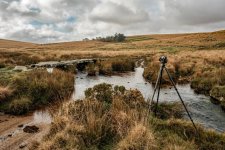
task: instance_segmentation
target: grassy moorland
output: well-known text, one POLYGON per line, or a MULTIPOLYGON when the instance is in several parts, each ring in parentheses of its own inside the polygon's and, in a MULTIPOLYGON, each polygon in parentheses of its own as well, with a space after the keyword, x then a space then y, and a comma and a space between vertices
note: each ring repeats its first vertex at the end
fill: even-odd
MULTIPOLYGON (((88 66, 87 69, 89 75, 94 75, 97 70, 100 74, 109 75, 113 73, 113 71, 124 71, 133 70, 132 61, 130 63, 126 60, 131 60, 134 58, 145 58, 146 66, 144 77, 149 81, 155 83, 159 66, 158 58, 162 55, 167 55, 169 59, 168 67, 175 81, 179 83, 191 83, 191 87, 198 93, 201 93, 209 95, 219 103, 224 109, 225 98, 222 90, 215 90, 216 87, 221 87, 218 89, 224 89, 225 83, 224 84, 225 78, 224 72, 225 68, 225 30, 215 32, 207 33, 178 34, 144 35, 127 37, 126 41, 121 43, 94 41, 84 41, 46 44, 36 44, 4 40, 0 40, 0 68, 18 65, 26 65, 48 60, 64 60, 82 58, 110 58, 110 60, 101 62, 97 66, 88 66)), ((163 81, 164 85, 169 83, 168 78, 164 76, 163 81)))
POLYGON ((145 122, 146 116, 147 105, 143 97, 139 91, 135 90, 127 90, 123 87, 117 85, 114 89, 111 85, 105 84, 101 84, 91 88, 87 89, 85 93, 87 99, 67 103, 58 111, 55 114, 49 133, 46 135, 41 143, 34 143, 32 148, 35 149, 45 150, 58 149, 77 149, 81 150, 86 149, 99 149, 138 150, 151 150, 167 149, 194 150, 223 149, 225 145, 225 135, 220 134, 213 131, 207 131, 198 125, 198 133, 194 128, 191 123, 180 119, 182 113, 179 105, 175 104, 164 104, 159 106, 160 108, 157 117, 150 115, 148 122, 145 122))
MULTIPOLYGON (((158 60, 161 55, 168 55, 169 61, 167 65, 174 79, 178 83, 190 83, 192 88, 198 93, 202 93, 210 96, 225 109, 225 31, 207 33, 179 34, 149 35, 135 36, 127 37, 126 42, 118 43, 114 42, 86 41, 45 44, 36 44, 4 40, 0 40, 0 111, 15 114, 23 114, 59 100, 69 99, 73 90, 74 76, 69 72, 57 70, 50 74, 43 70, 35 70, 27 72, 16 72, 11 69, 17 65, 28 65, 42 61, 61 60, 67 60, 81 58, 105 58, 96 65, 89 64, 86 68, 89 75, 95 75, 96 71, 104 75, 110 75, 116 72, 121 72, 132 71, 134 68, 134 62, 140 58, 145 59, 145 71, 143 75, 148 81, 154 83, 159 67, 159 62, 158 60)), ((193 127, 190 123, 180 119, 179 106, 166 104, 159 106, 162 108, 156 117, 151 115, 148 124, 144 123, 146 108, 146 104, 140 92, 135 90, 126 90, 122 87, 117 87, 114 89, 109 85, 100 85, 85 92, 86 98, 81 101, 72 102, 65 104, 60 111, 54 113, 50 132, 45 138, 42 144, 35 143, 33 148, 42 149, 119 149, 197 149, 224 149, 225 145, 225 136, 221 134, 206 130, 198 126, 199 134, 196 133, 193 127)), ((165 75, 163 78, 163 84, 170 84, 168 79, 165 75)))

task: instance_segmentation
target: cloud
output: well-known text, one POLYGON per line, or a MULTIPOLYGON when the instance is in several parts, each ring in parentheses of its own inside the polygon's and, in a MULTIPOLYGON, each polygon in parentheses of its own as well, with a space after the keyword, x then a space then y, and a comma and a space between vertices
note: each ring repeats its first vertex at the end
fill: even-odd
POLYGON ((165 13, 165 16, 171 17, 183 24, 194 25, 202 24, 206 24, 220 22, 225 21, 225 1, 223 0, 213 0, 215 1, 209 0, 200 0, 196 1, 192 0, 173 0, 167 1, 169 0, 164 0, 166 8, 167 15, 165 13))
POLYGON ((117 24, 121 25, 125 25, 133 23, 142 22, 148 21, 149 19, 148 13, 140 9, 134 11, 128 7, 124 5, 119 4, 108 1, 100 4, 95 7, 91 13, 90 18, 93 21, 101 21, 101 22, 117 24))
POLYGON ((225 25, 225 1, 223 0, 170 0, 130 0, 128 1, 120 0, 47 0, 0 0, 0 38, 3 38, 41 43, 74 40, 80 40, 86 37, 91 38, 98 36, 105 36, 119 32, 127 35, 138 34, 163 33, 193 32, 210 31, 224 29, 225 25))

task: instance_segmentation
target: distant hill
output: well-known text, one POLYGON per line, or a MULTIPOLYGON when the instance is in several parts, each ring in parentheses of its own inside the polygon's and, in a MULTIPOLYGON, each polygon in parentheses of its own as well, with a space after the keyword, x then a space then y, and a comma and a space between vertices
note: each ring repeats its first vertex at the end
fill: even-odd
POLYGON ((36 44, 31 43, 27 42, 25 42, 10 40, 0 39, 0 48, 22 48, 35 46, 36 44))
MULTIPOLYGON (((225 36, 225 29, 220 31, 201 33, 193 33, 171 34, 162 34, 142 35, 128 36, 126 40, 126 42, 132 42, 139 45, 139 44, 158 45, 189 45, 207 45, 211 44, 211 45, 215 44, 219 42, 224 42, 225 36)), ((46 49, 54 49, 61 50, 70 49, 68 50, 81 49, 79 50, 88 49, 93 46, 95 47, 99 45, 102 46, 103 42, 96 41, 85 41, 63 42, 56 43, 42 44, 37 44, 26 42, 24 42, 9 40, 0 39, 0 48, 21 48, 41 50, 46 49)), ((107 43, 108 42, 104 42, 106 45, 107 43)))

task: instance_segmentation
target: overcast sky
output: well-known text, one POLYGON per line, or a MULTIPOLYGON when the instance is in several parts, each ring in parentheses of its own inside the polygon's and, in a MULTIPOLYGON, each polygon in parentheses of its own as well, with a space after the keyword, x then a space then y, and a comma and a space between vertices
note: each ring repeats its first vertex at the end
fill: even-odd
POLYGON ((225 29, 225 0, 0 0, 0 38, 34 42, 39 43, 80 40, 84 38, 92 38, 98 36, 104 36, 116 33, 123 33, 126 35, 142 34, 161 33, 201 32, 208 31, 213 31, 225 29))

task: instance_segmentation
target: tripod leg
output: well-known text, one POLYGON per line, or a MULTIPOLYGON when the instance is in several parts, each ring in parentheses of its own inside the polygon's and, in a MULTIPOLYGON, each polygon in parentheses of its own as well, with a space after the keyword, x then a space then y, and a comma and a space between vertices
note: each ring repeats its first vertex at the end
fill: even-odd
POLYGON ((175 84, 167 68, 165 67, 164 67, 168 75, 170 80, 176 91, 185 109, 193 125, 197 132, 197 128, 188 110, 182 98, 181 97, 180 93, 178 91, 178 89, 177 89, 175 84))
POLYGON ((159 84, 160 75, 161 75, 162 66, 161 66, 159 71, 156 83, 154 89, 153 95, 151 100, 151 102, 149 98, 148 104, 150 101, 150 106, 152 102, 153 102, 156 91, 159 84))
POLYGON ((161 66, 159 71, 156 83, 154 89, 153 95, 151 100, 150 102, 150 98, 147 102, 149 106, 148 107, 146 118, 147 118, 148 121, 148 117, 151 110, 151 105, 154 99, 155 94, 158 86, 159 84, 159 80, 161 77, 161 73, 163 68, 161 67, 163 66, 161 66))
POLYGON ((160 74, 159 78, 160 76, 159 81, 158 89, 157 100, 155 110, 155 115, 156 115, 158 107, 159 98, 161 86, 162 80, 163 70, 165 66, 164 65, 163 63, 161 66, 160 74))

